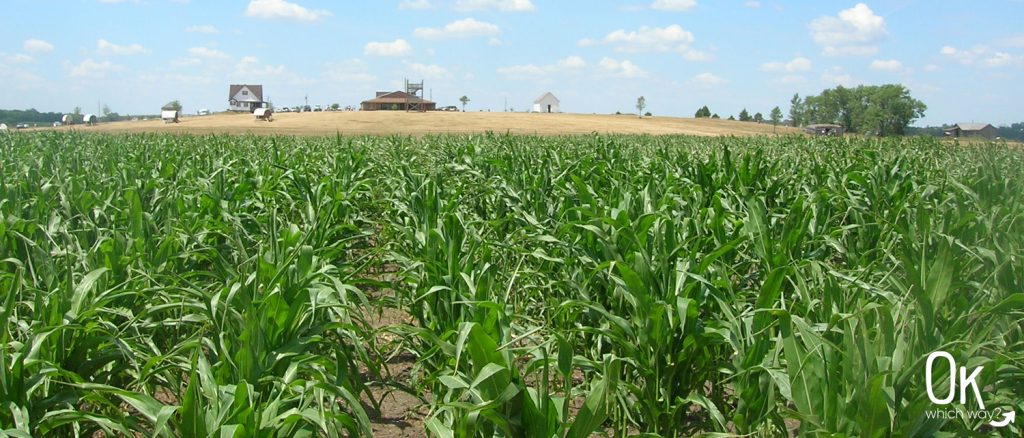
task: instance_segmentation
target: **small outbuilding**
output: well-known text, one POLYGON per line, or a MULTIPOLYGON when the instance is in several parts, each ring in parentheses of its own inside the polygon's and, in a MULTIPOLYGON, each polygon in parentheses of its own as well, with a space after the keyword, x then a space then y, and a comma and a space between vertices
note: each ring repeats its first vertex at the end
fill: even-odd
POLYGON ((944 130, 944 135, 955 138, 983 138, 992 139, 996 137, 998 133, 996 128, 990 124, 982 123, 959 123, 951 127, 944 130))
POLYGON ((76 117, 72 114, 64 114, 61 119, 62 124, 65 125, 73 125, 77 122, 76 117))
POLYGON ((560 112, 560 100, 550 92, 546 92, 534 100, 533 112, 542 113, 556 113, 560 112))
POLYGON ((173 110, 162 110, 161 114, 161 118, 164 123, 178 123, 180 115, 179 111, 173 110))
POLYGON ((805 126, 805 132, 809 134, 823 136, 842 136, 846 130, 842 125, 834 124, 813 124, 805 126))
POLYGON ((90 126, 95 125, 98 123, 98 117, 94 114, 87 114, 83 116, 83 123, 90 126))
POLYGON ((3 123, 0 123, 0 131, 7 131, 8 129, 7 125, 3 123))

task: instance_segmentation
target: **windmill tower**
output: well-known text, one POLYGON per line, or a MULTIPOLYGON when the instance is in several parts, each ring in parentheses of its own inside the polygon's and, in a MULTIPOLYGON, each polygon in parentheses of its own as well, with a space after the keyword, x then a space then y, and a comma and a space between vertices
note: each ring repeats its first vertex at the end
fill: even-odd
POLYGON ((411 82, 407 79, 405 80, 406 90, 406 94, 405 107, 407 112, 425 112, 426 108, 424 104, 424 84, 422 80, 417 83, 411 82))

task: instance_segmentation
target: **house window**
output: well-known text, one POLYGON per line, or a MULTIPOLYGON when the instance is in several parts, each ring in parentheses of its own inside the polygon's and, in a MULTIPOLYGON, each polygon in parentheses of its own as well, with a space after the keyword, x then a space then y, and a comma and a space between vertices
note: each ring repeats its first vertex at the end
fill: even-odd
POLYGON ((248 90, 242 90, 242 95, 247 96, 248 94, 248 90))

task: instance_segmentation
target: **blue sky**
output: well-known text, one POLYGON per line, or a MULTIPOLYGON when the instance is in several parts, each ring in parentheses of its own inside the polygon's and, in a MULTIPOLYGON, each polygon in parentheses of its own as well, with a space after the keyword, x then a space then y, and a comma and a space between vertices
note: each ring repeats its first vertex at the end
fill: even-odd
POLYGON ((64 113, 77 106, 90 113, 101 102, 120 114, 154 113, 166 102, 179 98, 186 112, 226 109, 229 83, 264 84, 266 96, 277 105, 299 105, 308 94, 311 104, 356 105, 377 90, 400 89, 403 78, 424 79, 430 96, 441 105, 458 104, 459 96, 469 96, 469 110, 526 110, 543 91, 553 91, 567 112, 606 113, 633 111, 637 96, 643 95, 654 115, 691 116, 703 104, 724 118, 745 109, 766 114, 776 105, 787 112, 792 94, 816 94, 828 87, 902 82, 930 108, 918 125, 973 121, 1005 124, 1024 120, 1024 86, 1024 0, 974 2, 897 0, 893 1, 649 0, 623 1, 531 0, 387 0, 368 2, 313 0, 210 1, 206 0, 6 0, 0 26, 0 108, 33 108, 64 113))

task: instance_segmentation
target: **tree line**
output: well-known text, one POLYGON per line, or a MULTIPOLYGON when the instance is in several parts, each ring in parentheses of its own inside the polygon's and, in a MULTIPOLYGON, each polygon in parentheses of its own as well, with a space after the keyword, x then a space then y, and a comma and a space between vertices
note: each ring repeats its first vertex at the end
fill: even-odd
MULTIPOLYGON (((805 97, 795 94, 790 102, 787 125, 798 127, 814 124, 839 124, 848 132, 879 136, 904 135, 913 121, 923 116, 927 106, 922 102, 912 97, 908 89, 900 84, 886 84, 875 86, 859 86, 852 88, 840 86, 824 90, 818 95, 810 95, 805 97)), ((728 120, 751 121, 761 123, 767 121, 775 125, 783 122, 783 111, 777 106, 771 110, 767 119, 759 111, 751 116, 745 107, 736 117, 729 115, 728 120)), ((705 105, 698 109, 695 118, 720 118, 705 105)))
POLYGON ((922 102, 912 97, 908 89, 900 84, 887 84, 875 86, 858 86, 854 88, 848 88, 841 86, 823 91, 820 95, 801 98, 798 93, 792 97, 789 116, 794 126, 802 126, 812 124, 839 124, 848 132, 879 136, 904 135, 910 123, 923 116, 927 106, 922 102))

